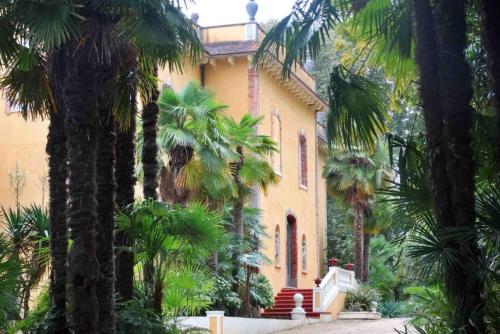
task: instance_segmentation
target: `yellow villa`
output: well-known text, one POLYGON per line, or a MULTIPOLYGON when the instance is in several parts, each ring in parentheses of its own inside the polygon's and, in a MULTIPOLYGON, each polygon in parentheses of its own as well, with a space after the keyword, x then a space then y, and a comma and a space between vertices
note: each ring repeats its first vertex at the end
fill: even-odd
MULTIPOLYGON (((272 166, 280 177, 280 182, 269 189, 267 193, 259 193, 252 197, 252 205, 262 210, 262 220, 270 237, 265 242, 263 252, 273 262, 259 269, 270 280, 275 294, 288 287, 313 290, 315 278, 324 277, 327 272, 326 259, 326 184, 322 174, 325 158, 325 130, 317 121, 317 114, 328 108, 325 102, 316 94, 314 79, 304 68, 296 67, 287 81, 281 81, 281 62, 270 55, 263 65, 256 69, 252 66, 253 57, 265 33, 252 16, 247 23, 205 27, 196 25, 206 53, 200 64, 179 73, 163 70, 159 72, 160 86, 169 86, 175 90, 180 90, 189 82, 193 80, 215 93, 217 100, 229 105, 228 114, 238 120, 246 113, 265 118, 258 132, 270 136, 279 144, 279 152, 270 157, 272 166)), ((25 121, 4 99, 0 105, 0 132, 2 136, 0 143, 0 205, 6 207, 14 205, 13 182, 17 170, 25 185, 20 197, 23 204, 42 201, 47 198, 45 149, 48 121, 25 121)), ((314 310, 326 310, 331 303, 322 308, 317 295, 314 310)), ((198 15, 193 15, 192 19, 196 24, 198 15)))

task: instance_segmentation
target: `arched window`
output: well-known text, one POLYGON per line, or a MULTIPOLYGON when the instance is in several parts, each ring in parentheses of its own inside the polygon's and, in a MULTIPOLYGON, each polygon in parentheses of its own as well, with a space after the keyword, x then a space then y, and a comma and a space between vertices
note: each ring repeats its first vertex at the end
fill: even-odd
POLYGON ((302 265, 302 271, 305 272, 307 271, 307 251, 306 238, 304 234, 302 237, 301 247, 302 265))
POLYGON ((308 170, 307 163, 307 142, 305 134, 303 130, 301 130, 299 134, 299 183, 301 187, 306 188, 307 188, 308 183, 307 170, 308 170))
POLYGON ((274 250, 274 260, 276 266, 280 265, 280 230, 279 225, 276 225, 275 231, 274 250))
POLYGON ((273 110, 271 117, 271 137, 273 141, 277 143, 277 147, 278 151, 271 154, 271 163, 274 171, 281 175, 282 171, 282 137, 281 130, 282 132, 281 120, 280 116, 277 110, 273 110))

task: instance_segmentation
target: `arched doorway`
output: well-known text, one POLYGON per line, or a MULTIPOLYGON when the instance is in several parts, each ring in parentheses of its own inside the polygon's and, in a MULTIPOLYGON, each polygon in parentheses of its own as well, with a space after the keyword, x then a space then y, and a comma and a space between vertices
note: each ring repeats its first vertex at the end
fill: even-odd
POLYGON ((297 287, 297 240, 297 225, 296 218, 292 213, 287 216, 287 286, 292 287, 297 287))

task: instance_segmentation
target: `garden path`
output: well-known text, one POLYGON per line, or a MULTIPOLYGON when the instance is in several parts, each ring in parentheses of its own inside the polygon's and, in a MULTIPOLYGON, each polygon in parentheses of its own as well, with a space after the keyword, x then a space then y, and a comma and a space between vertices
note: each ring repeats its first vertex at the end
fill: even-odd
POLYGON ((285 331, 274 333, 277 334, 328 334, 330 333, 335 334, 396 334, 395 328, 399 330, 404 330, 404 325, 409 319, 397 318, 394 319, 385 319, 375 320, 355 321, 347 320, 335 321, 327 323, 319 323, 285 331))

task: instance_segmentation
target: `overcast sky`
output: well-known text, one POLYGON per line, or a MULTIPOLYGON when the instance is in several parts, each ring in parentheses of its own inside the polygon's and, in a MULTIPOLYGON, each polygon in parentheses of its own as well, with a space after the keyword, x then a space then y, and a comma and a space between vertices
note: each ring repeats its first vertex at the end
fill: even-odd
MULTIPOLYGON (((194 11, 200 15, 199 24, 203 26, 248 22, 248 16, 246 10, 246 4, 249 0, 195 0, 195 4, 189 4, 186 11, 189 17, 194 11)), ((256 17, 257 23, 266 22, 271 19, 281 19, 289 13, 295 0, 255 0, 259 7, 256 17)))

